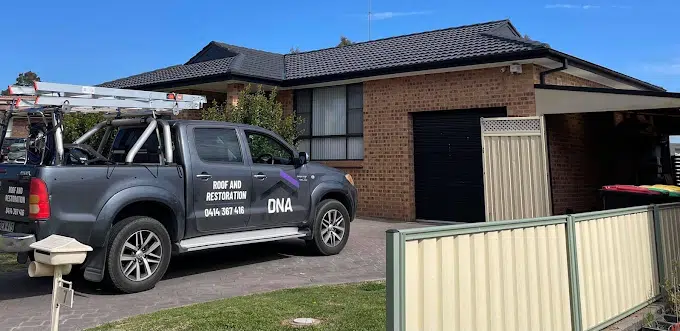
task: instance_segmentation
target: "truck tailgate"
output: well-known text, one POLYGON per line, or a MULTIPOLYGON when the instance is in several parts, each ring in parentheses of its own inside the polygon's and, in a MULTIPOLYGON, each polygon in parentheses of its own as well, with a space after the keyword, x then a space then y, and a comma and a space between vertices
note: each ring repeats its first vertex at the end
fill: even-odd
MULTIPOLYGON (((31 165, 15 164, 0 164, 0 220, 5 220, 21 222, 29 222, 29 200, 30 180, 37 167, 31 165)), ((0 231, 9 231, 12 229, 3 229, 0 223, 0 231)))

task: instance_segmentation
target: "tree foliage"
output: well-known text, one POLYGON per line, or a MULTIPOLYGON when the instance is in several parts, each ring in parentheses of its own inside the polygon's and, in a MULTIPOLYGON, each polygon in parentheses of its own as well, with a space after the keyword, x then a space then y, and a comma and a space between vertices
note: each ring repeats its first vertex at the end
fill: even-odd
POLYGON ((281 103, 276 100, 277 90, 275 89, 267 94, 260 85, 253 91, 251 85, 247 85, 245 89, 239 92, 237 105, 223 104, 219 104, 214 101, 211 106, 202 111, 202 120, 225 121, 229 122, 248 124, 261 127, 276 133, 286 140, 288 143, 292 144, 299 135, 298 126, 302 119, 292 114, 285 114, 281 103))
MULTIPOLYGON (((63 132, 63 139, 64 143, 71 143, 99 123, 105 120, 102 114, 98 113, 70 113, 64 115, 63 122, 64 131, 63 132)), ((88 139, 87 143, 96 149, 103 135, 104 130, 99 130, 94 136, 88 139)))
POLYGON ((301 52, 300 48, 296 46, 295 47, 291 47, 289 53, 292 54, 297 54, 301 52))
MULTIPOLYGON (((26 71, 28 72, 20 73, 18 76, 15 81, 14 85, 27 86, 32 86, 34 81, 40 81, 40 77, 35 73, 31 71, 26 71)), ((1 94, 4 95, 9 95, 9 91, 7 90, 3 90, 1 94)))
POLYGON ((337 47, 341 47, 348 46, 354 44, 351 40, 344 36, 342 36, 341 35, 339 45, 338 43, 337 47))

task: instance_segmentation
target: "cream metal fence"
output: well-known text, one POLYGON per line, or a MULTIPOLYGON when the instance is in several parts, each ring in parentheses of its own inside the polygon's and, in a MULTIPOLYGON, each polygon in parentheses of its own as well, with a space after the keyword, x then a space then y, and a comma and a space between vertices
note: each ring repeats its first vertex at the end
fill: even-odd
POLYGON ((659 298, 664 266, 680 258, 680 204, 656 205, 580 214, 531 219, 387 231, 387 330, 492 330, 501 326, 505 330, 601 330, 659 298))
POLYGON ((611 319, 616 319, 623 312, 634 311, 657 299, 660 292, 656 248, 653 206, 638 207, 574 215, 579 286, 582 328, 586 330, 599 329, 610 324, 611 319))
POLYGON ((656 218, 660 220, 658 226, 658 230, 662 239, 660 247, 658 247, 659 254, 662 258, 659 260, 660 268, 660 272, 662 276, 662 280, 667 279, 670 275, 671 269, 674 261, 678 261, 680 258, 680 207, 676 204, 667 204, 663 205, 658 205, 656 211, 657 215, 656 218))
POLYGON ((545 133, 545 125, 543 117, 506 117, 504 118, 485 118, 481 119, 484 180, 484 191, 486 211, 486 221, 513 220, 511 219, 546 217, 551 215, 551 194, 548 167, 547 147, 545 133))

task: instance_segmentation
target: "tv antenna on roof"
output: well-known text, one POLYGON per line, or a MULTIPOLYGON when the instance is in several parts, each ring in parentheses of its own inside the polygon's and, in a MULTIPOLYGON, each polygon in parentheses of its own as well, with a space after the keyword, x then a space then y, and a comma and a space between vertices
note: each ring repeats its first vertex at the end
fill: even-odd
POLYGON ((370 42, 371 38, 371 21, 372 17, 371 8, 371 0, 368 0, 368 39, 370 42))

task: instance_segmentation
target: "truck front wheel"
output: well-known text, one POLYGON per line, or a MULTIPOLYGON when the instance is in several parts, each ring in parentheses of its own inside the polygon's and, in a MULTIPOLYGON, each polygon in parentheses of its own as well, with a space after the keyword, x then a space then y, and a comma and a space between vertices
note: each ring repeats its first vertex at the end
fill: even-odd
POLYGON ((107 256, 106 274, 114 287, 121 292, 130 293, 145 291, 154 287, 164 275, 168 267, 171 254, 171 242, 167 231, 160 222, 152 218, 143 216, 133 216, 125 219, 117 223, 112 227, 107 256))
POLYGON ((336 200, 329 199, 321 202, 316 214, 312 228, 312 238, 307 240, 307 244, 312 251, 318 254, 325 255, 335 255, 342 251, 346 244, 350 233, 350 219, 348 211, 343 204, 336 200))

